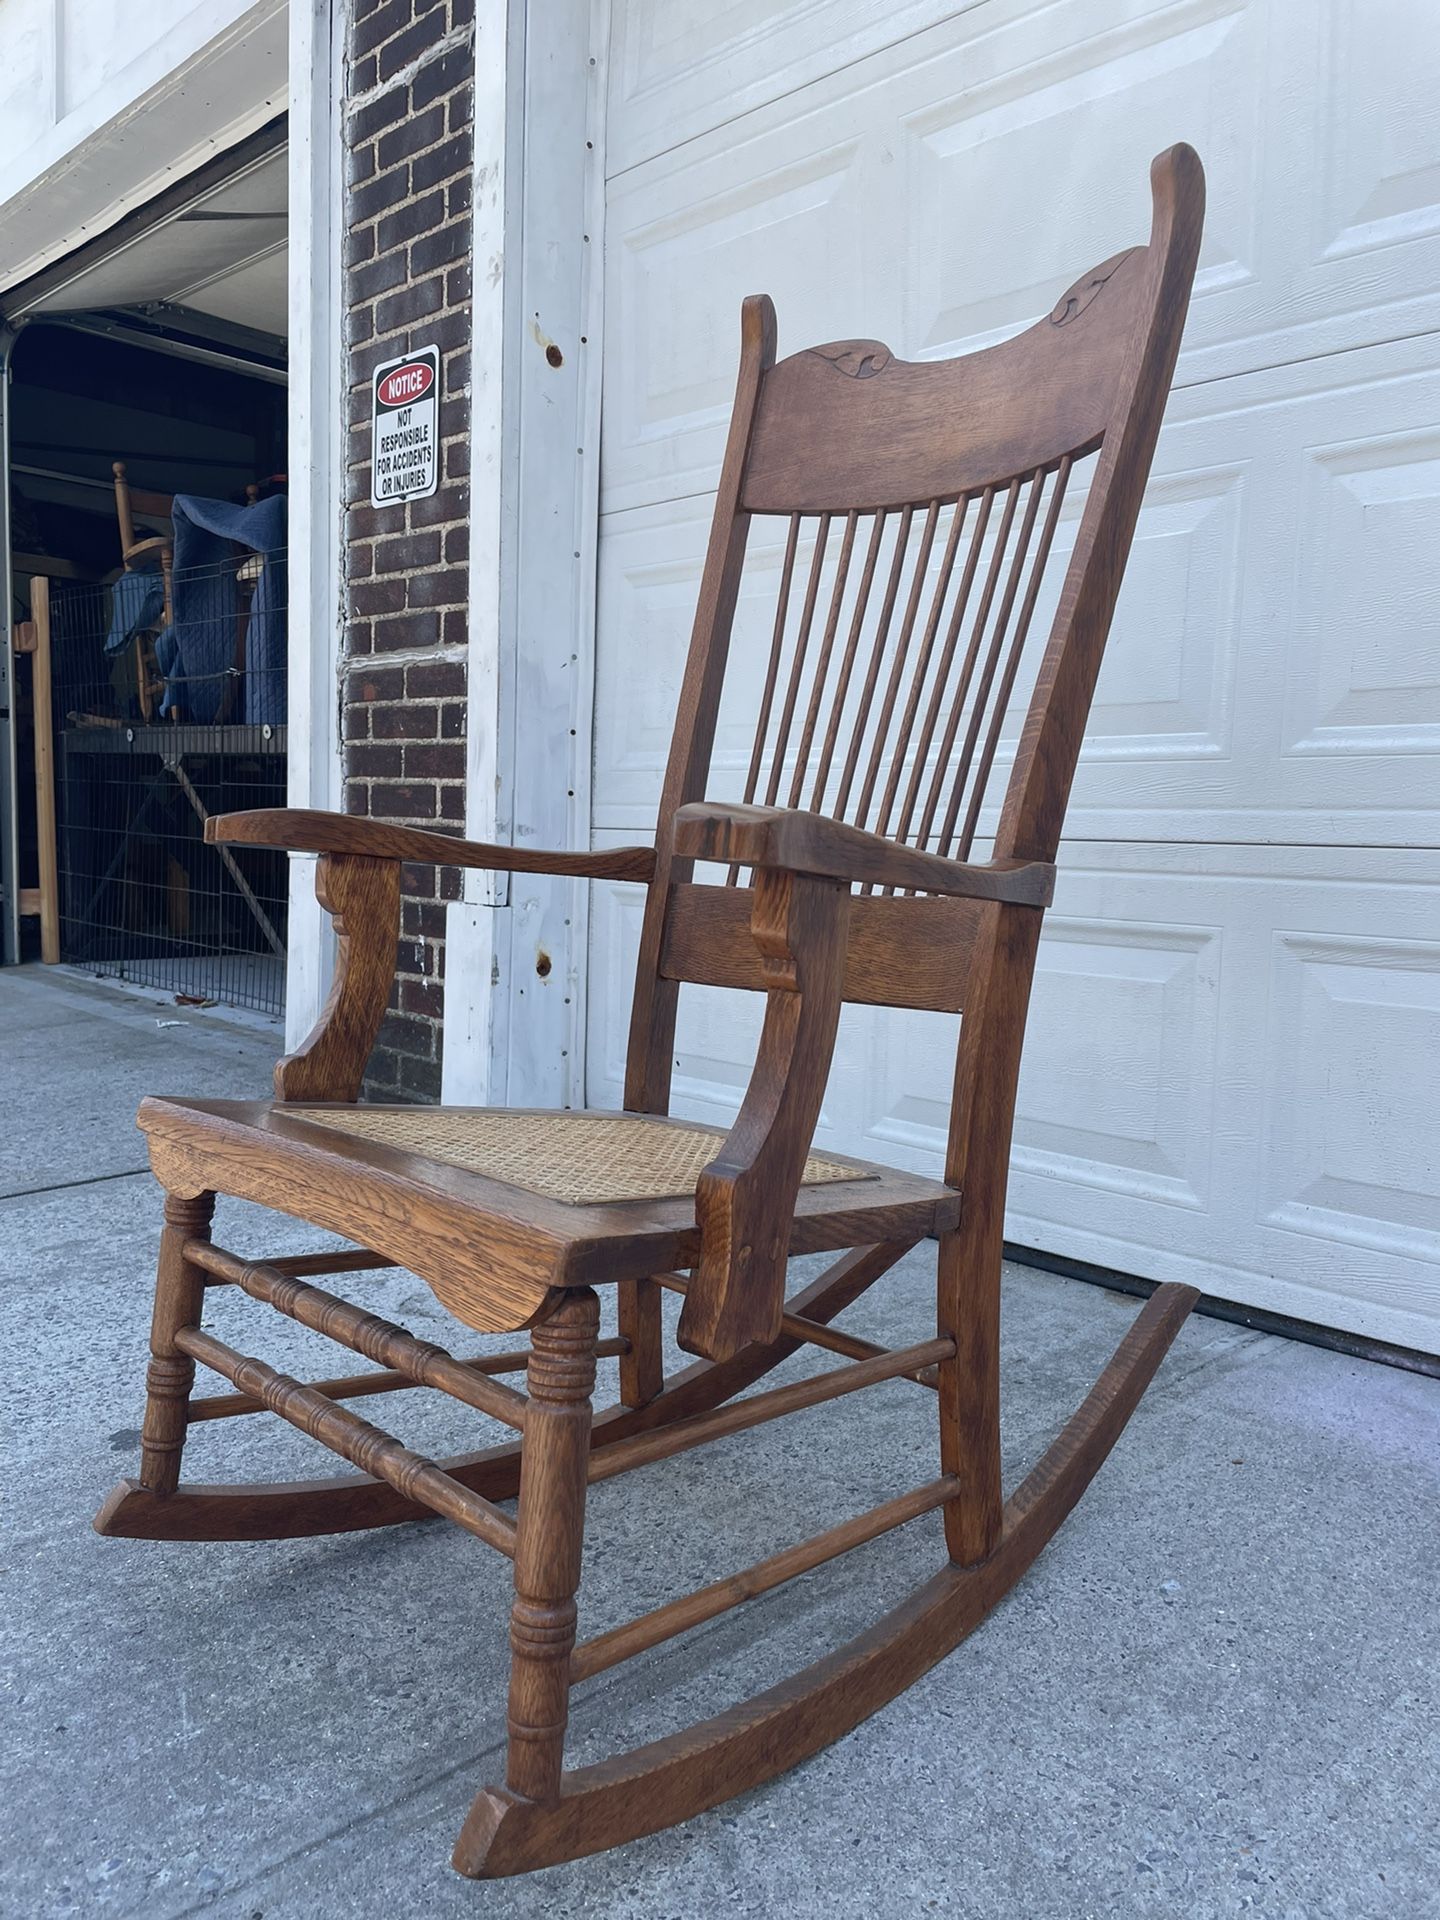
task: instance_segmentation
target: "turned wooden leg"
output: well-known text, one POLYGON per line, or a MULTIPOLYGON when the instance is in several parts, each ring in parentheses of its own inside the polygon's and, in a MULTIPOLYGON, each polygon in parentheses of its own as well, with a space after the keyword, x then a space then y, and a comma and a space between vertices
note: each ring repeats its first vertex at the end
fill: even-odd
POLYGON ((1002 1521, 999 1354, 1001 1240, 997 1235, 961 1229, 940 1237, 938 1270, 939 1330, 956 1341, 955 1355, 938 1366, 942 1470, 959 1478, 960 1491, 944 1508, 946 1543, 952 1562, 965 1568, 987 1559, 999 1543, 1002 1521))
POLYGON ((620 1400, 625 1407, 640 1408, 657 1398, 664 1388, 661 1304, 661 1289, 655 1281, 649 1278, 619 1283, 617 1304, 619 1333, 630 1341, 630 1349, 620 1357, 620 1400))
POLYGON ((523 1442, 511 1625, 512 1668, 509 1695, 507 1785, 532 1801, 549 1801, 558 1797, 569 1696, 569 1665, 576 1632, 576 1591, 579 1585, 599 1310, 598 1296, 589 1288, 568 1293, 552 1317, 534 1327, 527 1375, 528 1403, 523 1442))
POLYGON ((166 1495, 176 1491, 186 1430, 188 1401, 194 1377, 194 1362, 176 1349, 173 1338, 180 1329, 199 1325, 204 1291, 204 1275, 184 1257, 184 1245, 190 1239, 207 1239, 215 1204, 215 1193, 206 1192, 193 1199, 166 1194, 150 1345, 152 1357, 147 1370, 147 1401, 143 1424, 140 1483, 152 1493, 166 1495))

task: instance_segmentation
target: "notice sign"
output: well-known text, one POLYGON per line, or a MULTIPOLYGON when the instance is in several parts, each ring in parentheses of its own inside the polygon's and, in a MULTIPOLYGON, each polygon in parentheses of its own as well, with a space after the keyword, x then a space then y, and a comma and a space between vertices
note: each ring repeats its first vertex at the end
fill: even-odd
POLYGON ((433 495, 437 489, 439 457, 439 349, 431 345, 378 366, 373 377, 372 406, 372 505, 378 507, 433 495))

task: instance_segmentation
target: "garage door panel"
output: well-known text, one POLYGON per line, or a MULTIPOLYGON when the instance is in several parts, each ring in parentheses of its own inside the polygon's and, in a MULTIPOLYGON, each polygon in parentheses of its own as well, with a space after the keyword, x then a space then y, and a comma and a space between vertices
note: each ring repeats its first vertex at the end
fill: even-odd
POLYGON ((1120 11, 1109 5, 1068 12, 1073 37, 1039 54, 1034 22, 1011 33, 985 33, 964 48, 964 75, 949 61, 918 70, 909 84, 931 98, 898 118, 907 154, 904 301, 900 333, 907 354, 950 354, 1014 332, 1053 305, 1059 277, 1105 259, 1127 240, 1143 240, 1149 231, 1148 161, 1184 132, 1204 152, 1213 182, 1196 284, 1197 301, 1252 279, 1260 198, 1250 191, 1256 159, 1253 134, 1263 73, 1263 11, 1235 0, 1210 3, 1120 11), (1103 169, 1086 164, 1085 155, 1105 156, 1103 169))
MULTIPOLYGON (((1066 277, 1148 231, 1147 165, 1152 153, 1182 134, 1201 148, 1210 178, 1206 233, 1178 379, 1182 386, 1392 339, 1440 324, 1440 188, 1433 156, 1433 99, 1440 95, 1440 10, 1386 6, 1386 17, 1407 14, 1405 78, 1393 76, 1398 26, 1368 34, 1344 7, 1315 12, 1302 0, 1203 0, 1138 8, 1118 0, 1076 0, 1048 8, 980 4, 613 178, 607 213, 607 404, 603 475, 608 508, 709 487, 719 463, 733 374, 738 300, 760 287, 778 297, 782 350, 817 339, 876 334, 907 356, 958 352, 1013 331, 1047 309, 1066 277), (1381 109, 1356 103, 1339 34, 1349 34, 1381 109)), ((643 24, 650 8, 620 10, 643 24)))
POLYGON ((1432 340, 1381 347, 1193 390, 1172 397, 1102 672, 1066 827, 1073 838, 1440 845, 1440 730, 1440 569, 1424 559, 1440 550, 1440 382, 1432 340), (1114 711, 1151 661, 1188 661, 1196 690, 1208 667, 1208 727, 1193 736, 1123 734, 1114 711), (1215 502, 1166 553, 1176 494, 1215 502))
POLYGON ((627 210, 616 232, 613 209, 607 255, 606 336, 624 342, 624 352, 607 354, 602 486, 608 509, 714 487, 733 398, 741 300, 759 288, 769 291, 791 324, 813 301, 812 288, 832 273, 844 284, 862 284, 861 221, 852 194, 856 142, 843 139, 779 163, 762 175, 738 179, 712 171, 707 185, 691 180, 699 199, 657 208, 648 218, 641 207, 627 210))
MULTIPOLYGON (((643 888, 596 881, 590 889, 586 1096, 587 1105, 611 1108, 622 1107, 629 1015, 645 900, 643 888)), ((596 845, 605 843, 606 836, 596 835, 596 845)))
MULTIPOLYGON (((908 356, 954 352, 1012 332, 1049 308, 1069 277, 1149 232, 1149 158, 1176 137, 1176 89, 1202 92, 1224 124, 1249 126, 1257 82, 1248 11, 1227 2, 1177 8, 1062 5, 1064 32, 1057 52, 1022 8, 982 7, 949 20, 933 35, 921 35, 611 182, 607 210, 605 504, 613 510, 714 485, 732 392, 738 305, 745 294, 763 287, 778 302, 782 351, 819 339, 877 335, 908 356)), ((1249 158, 1219 172, 1206 229, 1197 314, 1210 296, 1247 280, 1254 195, 1225 185, 1254 171, 1249 158)), ((1193 98, 1180 119, 1212 152, 1236 137, 1197 122, 1193 98)))
MULTIPOLYGON (((1300 494, 1302 539, 1296 628, 1306 641, 1292 656, 1286 692, 1286 752, 1292 754, 1438 754, 1440 742, 1440 567, 1416 570, 1414 556, 1440 552, 1440 431, 1373 432, 1361 441, 1310 449, 1300 494)), ((1421 802, 1434 790, 1433 768, 1410 767, 1410 786, 1419 774, 1421 802)))
POLYGON ((1192 1278, 1210 1292, 1432 1351, 1440 1346, 1440 1167, 1434 1152, 1435 1062, 1440 1059, 1440 947, 1434 913, 1440 854, 1366 849, 1106 847, 1069 849, 1042 948, 1016 1124, 1008 1230, 1019 1242, 1154 1278, 1192 1278), (1158 985, 1101 1009, 1092 986, 1076 995, 1069 979, 1086 968, 1066 953, 1072 925, 1095 926, 1099 955, 1142 930, 1156 953, 1193 951, 1196 967, 1169 975, 1171 1054, 1162 1059, 1158 985), (1115 1142, 1144 1141, 1147 1116, 1157 1116, 1150 1141, 1164 1143, 1162 1092, 1183 1096, 1169 1114, 1199 1207, 1147 1176, 1142 1155, 1115 1142), (1084 1129, 1118 1108, 1122 1118, 1086 1151, 1084 1129))
POLYGON ((1431 1261, 1440 1258, 1440 1156, 1436 1150, 1436 1069, 1440 1059, 1440 938, 1431 943, 1283 931, 1275 934, 1273 1007, 1263 1200, 1265 1225, 1431 1261))
POLYGON ((1322 261, 1340 263, 1409 242, 1440 237, 1440 160, 1435 147, 1435 107, 1440 88, 1440 9, 1411 0, 1368 0, 1363 7, 1329 6, 1316 15, 1324 67, 1317 92, 1321 111, 1317 156, 1319 180, 1317 250, 1322 261))
POLYGON ((830 74, 840 61, 856 61, 968 8, 965 0, 916 0, 880 9, 870 0, 800 0, 778 7, 761 0, 688 0, 617 8, 610 61, 608 168, 613 175, 830 74))
POLYGON ((597 586, 597 621, 592 818, 597 831, 612 828, 653 829, 697 598, 711 503, 701 500, 602 519, 597 586))
POLYGON ((1120 916, 1093 921, 1056 914, 1048 922, 1034 990, 1016 1117, 1014 1159, 1016 1168, 1199 1209, 1208 1204, 1221 939, 1220 929, 1137 923, 1120 916))
MULTIPOLYGON (((1234 465, 1209 470, 1179 468, 1156 476, 1149 486, 1127 569, 1123 603, 1107 649, 1086 735, 1086 772, 1112 760, 1229 755, 1240 635, 1240 594, 1245 468, 1234 465)), ((1129 785, 1126 771, 1110 771, 1110 783, 1129 785)))

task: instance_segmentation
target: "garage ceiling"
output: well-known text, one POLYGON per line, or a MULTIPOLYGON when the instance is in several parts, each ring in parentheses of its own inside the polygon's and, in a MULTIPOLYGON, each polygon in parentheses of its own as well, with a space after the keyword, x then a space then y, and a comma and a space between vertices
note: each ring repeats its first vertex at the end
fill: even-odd
POLYGON ((287 332, 287 152, 282 144, 231 177, 186 200, 177 197, 155 220, 131 222, 124 238, 106 252, 87 247, 67 274, 63 262, 5 304, 11 318, 137 309, 153 315, 159 307, 173 320, 190 312, 283 339, 287 332))

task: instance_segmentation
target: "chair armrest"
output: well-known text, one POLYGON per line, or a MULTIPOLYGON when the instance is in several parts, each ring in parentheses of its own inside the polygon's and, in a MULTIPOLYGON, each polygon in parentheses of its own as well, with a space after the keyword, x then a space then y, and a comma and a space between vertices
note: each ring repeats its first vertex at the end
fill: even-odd
POLYGON ((352 1101, 358 1098, 365 1068, 380 1031, 392 989, 400 927, 402 862, 648 882, 654 867, 654 849, 639 847, 592 853, 564 853, 475 843, 444 834, 398 827, 318 810, 265 809, 210 817, 205 824, 206 842, 318 853, 316 897, 332 918, 339 943, 331 993, 310 1035, 275 1067, 276 1094, 281 1101, 352 1101))
POLYGON ((679 855, 752 867, 821 875, 831 879, 1036 907, 1048 906, 1053 896, 1055 869, 1050 863, 1013 860, 972 863, 953 860, 917 849, 812 812, 705 801, 681 807, 675 817, 675 850, 679 855))
POLYGON ((780 1331, 788 1241, 795 1202, 830 1066, 841 1002, 851 888, 857 882, 1039 910, 1053 897, 1054 869, 1049 863, 1009 860, 970 864, 926 853, 811 812, 700 801, 677 810, 673 843, 678 856, 747 866, 756 870, 751 928, 771 984, 757 1059, 736 1124, 696 1187, 702 1254, 693 1272, 677 1336, 682 1347, 720 1362, 749 1342, 772 1340, 780 1331))
POLYGON ((498 871, 509 871, 647 882, 654 871, 654 848, 635 847, 589 852, 561 852, 472 842, 442 833, 393 826, 327 811, 279 808, 212 816, 205 824, 205 840, 210 843, 241 844, 296 851, 498 871))

